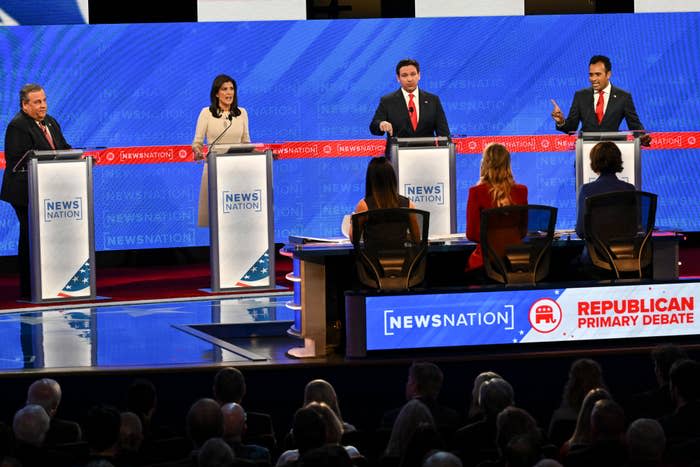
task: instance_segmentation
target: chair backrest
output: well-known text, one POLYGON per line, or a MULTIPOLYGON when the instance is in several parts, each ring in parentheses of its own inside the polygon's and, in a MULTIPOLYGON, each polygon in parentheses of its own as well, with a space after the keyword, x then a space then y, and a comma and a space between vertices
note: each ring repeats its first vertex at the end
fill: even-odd
POLYGON ((584 234, 589 256, 594 267, 613 272, 618 279, 625 273, 632 273, 641 278, 644 269, 652 263, 651 235, 654 227, 657 202, 657 195, 640 191, 619 191, 596 195, 586 198, 584 216, 584 234))
POLYGON ((481 211, 481 244, 486 275, 492 279, 505 284, 524 283, 537 283, 549 273, 550 249, 553 239, 557 213, 557 208, 543 205, 512 205, 481 211))
POLYGON ((410 208, 372 209, 352 215, 352 237, 359 280, 367 287, 385 290, 401 290, 413 287, 423 282, 425 275, 429 222, 429 212, 410 208))

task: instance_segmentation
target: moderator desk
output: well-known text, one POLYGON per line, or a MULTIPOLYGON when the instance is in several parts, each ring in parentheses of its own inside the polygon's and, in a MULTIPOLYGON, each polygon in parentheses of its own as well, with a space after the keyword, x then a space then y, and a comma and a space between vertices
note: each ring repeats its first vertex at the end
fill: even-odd
MULTIPOLYGON (((294 304, 299 314, 294 334, 304 339, 304 347, 290 349, 289 355, 300 358, 324 356, 343 346, 345 314, 345 291, 362 289, 356 277, 352 243, 343 239, 323 239, 290 235, 289 243, 283 248, 283 253, 293 258, 299 285, 294 304)), ((450 236, 430 239, 426 277, 426 288, 421 290, 465 288, 468 284, 460 283, 468 256, 475 247, 475 243, 467 240, 463 234, 454 234, 450 236)), ((560 231, 556 236, 550 269, 550 282, 564 282, 577 280, 570 263, 580 254, 584 243, 571 231, 560 231)), ((654 281, 670 281, 678 279, 678 250, 679 236, 671 232, 659 232, 654 235, 653 242, 654 255, 653 276, 654 281)))

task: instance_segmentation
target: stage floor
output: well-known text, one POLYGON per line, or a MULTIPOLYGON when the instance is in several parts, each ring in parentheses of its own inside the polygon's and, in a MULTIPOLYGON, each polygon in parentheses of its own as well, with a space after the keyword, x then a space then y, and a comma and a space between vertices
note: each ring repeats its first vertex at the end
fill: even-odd
POLYGON ((143 302, 65 305, 0 314, 0 373, 29 371, 71 372, 133 369, 186 368, 232 364, 239 366, 250 364, 288 364, 300 361, 286 357, 285 352, 295 346, 303 345, 303 341, 286 333, 294 321, 294 312, 284 305, 293 298, 288 292, 270 292, 226 298, 208 299, 198 298, 143 302))

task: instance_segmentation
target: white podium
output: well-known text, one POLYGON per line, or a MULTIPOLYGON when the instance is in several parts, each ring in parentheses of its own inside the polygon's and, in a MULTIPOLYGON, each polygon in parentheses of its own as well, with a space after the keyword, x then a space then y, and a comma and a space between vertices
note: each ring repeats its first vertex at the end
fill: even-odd
POLYGON ((210 239, 211 291, 216 292, 246 289, 273 288, 275 284, 274 243, 272 198, 272 151, 257 152, 253 144, 211 146, 209 150, 208 163, 210 239))
POLYGON ((28 160, 30 257, 31 277, 31 301, 37 303, 52 301, 64 301, 80 299, 95 299, 95 265, 92 158, 83 158, 83 150, 51 150, 47 151, 31 151, 24 155, 28 160))
POLYGON ((421 138, 393 138, 391 149, 391 159, 397 174, 399 193, 411 199, 417 208, 430 212, 430 235, 448 235, 456 232, 456 211, 455 146, 448 137, 423 137, 421 138))
POLYGON ((618 178, 634 185, 638 190, 642 190, 641 169, 640 144, 639 138, 632 138, 633 132, 582 132, 579 136, 576 143, 576 188, 577 192, 581 185, 596 180, 599 176, 590 168, 590 153, 592 148, 600 142, 609 141, 613 142, 619 147, 622 154, 623 171, 617 174, 618 178))

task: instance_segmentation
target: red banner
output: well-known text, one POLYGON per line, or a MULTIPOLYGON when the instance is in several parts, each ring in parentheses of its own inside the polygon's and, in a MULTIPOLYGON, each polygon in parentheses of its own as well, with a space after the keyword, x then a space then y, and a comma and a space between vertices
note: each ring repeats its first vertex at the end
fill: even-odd
MULTIPOLYGON (((265 144, 260 144, 260 149, 271 149, 279 159, 297 159, 343 157, 357 157, 378 156, 384 154, 385 142, 382 138, 369 140, 345 140, 307 141, 265 144)), ((486 136, 454 138, 457 154, 481 154, 485 146, 492 142, 503 143, 512 153, 545 152, 568 152, 574 150, 576 136, 566 135, 520 135, 500 136, 486 136)), ((109 148, 97 151, 86 151, 87 154, 95 158, 98 165, 138 164, 180 162, 194 162, 191 146, 174 145, 156 146, 109 148)), ((652 146, 643 150, 696 149, 700 148, 700 132, 661 132, 652 134, 652 146)), ((0 170, 5 168, 4 153, 0 152, 0 170)))

